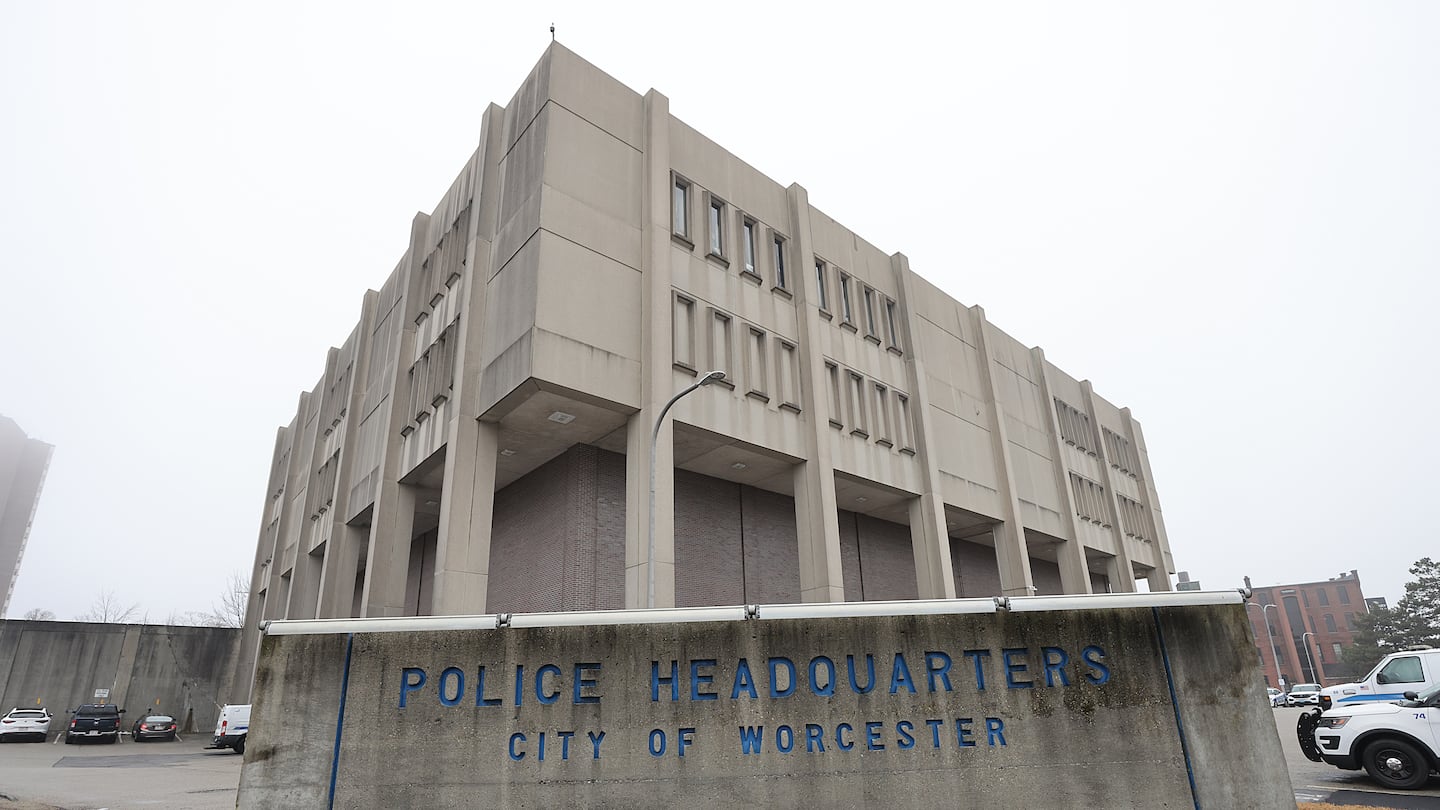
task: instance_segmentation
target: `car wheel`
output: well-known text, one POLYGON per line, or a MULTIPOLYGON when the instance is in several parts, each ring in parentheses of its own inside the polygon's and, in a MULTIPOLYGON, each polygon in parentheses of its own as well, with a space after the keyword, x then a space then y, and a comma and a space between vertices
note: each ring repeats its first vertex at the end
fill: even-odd
POLYGON ((1371 743, 1365 747, 1362 761, 1365 769, 1370 776, 1385 787, 1406 790, 1418 789, 1426 783, 1429 772, 1428 761, 1412 744, 1400 739, 1383 739, 1371 743))
POLYGON ((67 733, 64 740, 64 744, 71 745, 73 741, 71 737, 67 733))
POLYGON ((235 753, 243 755, 245 748, 245 738, 241 737, 234 743, 232 747, 235 753))
POLYGON ((118 740, 118 733, 117 735, 107 738, 107 744, 115 744, 118 740))

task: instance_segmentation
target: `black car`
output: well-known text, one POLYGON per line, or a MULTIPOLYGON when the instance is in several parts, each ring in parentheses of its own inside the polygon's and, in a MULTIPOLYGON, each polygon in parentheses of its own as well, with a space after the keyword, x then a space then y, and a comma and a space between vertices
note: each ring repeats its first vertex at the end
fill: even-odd
POLYGON ((174 718, 167 715, 156 714, 145 716, 135 721, 132 727, 131 734, 132 740, 138 742, 157 739, 172 741, 176 739, 177 725, 174 718))

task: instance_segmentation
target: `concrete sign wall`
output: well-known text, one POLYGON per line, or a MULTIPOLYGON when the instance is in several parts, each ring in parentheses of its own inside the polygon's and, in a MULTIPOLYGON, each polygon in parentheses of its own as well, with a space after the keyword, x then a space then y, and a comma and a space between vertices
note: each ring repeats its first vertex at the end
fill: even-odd
POLYGON ((1294 802, 1241 604, 1207 606, 795 619, 759 619, 663 624, 270 635, 263 641, 239 803, 240 807, 508 807, 709 805, 847 807, 1294 807, 1294 802))

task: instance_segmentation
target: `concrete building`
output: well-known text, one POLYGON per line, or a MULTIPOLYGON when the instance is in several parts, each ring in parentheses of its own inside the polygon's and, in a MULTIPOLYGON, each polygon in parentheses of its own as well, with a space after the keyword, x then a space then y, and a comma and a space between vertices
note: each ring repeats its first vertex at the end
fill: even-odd
POLYGON ((15 583, 53 448, 50 444, 28 437, 14 420, 0 414, 0 582, 4 583, 3 598, 0 602, 0 618, 7 614, 15 583))
POLYGON ((1268 685, 1277 685, 1282 677, 1287 685, 1298 683, 1339 683, 1350 679, 1339 675, 1327 676, 1325 667, 1340 663, 1343 650, 1354 643, 1353 622, 1355 614, 1369 612, 1356 569, 1324 581, 1256 587, 1247 606, 1262 667, 1268 685))
POLYGON ((487 107, 477 148, 430 213, 414 216, 406 248, 382 289, 365 293, 358 322, 277 437, 260 528, 245 646, 252 662, 258 618, 373 616, 639 607, 662 606, 1065 593, 1169 589, 1173 566, 1141 426, 1131 415, 989 322, 981 307, 961 305, 913 271, 905 254, 884 252, 812 205, 803 186, 781 186, 673 116, 657 90, 639 95, 561 46, 552 44, 508 105, 487 107), (714 369, 727 376, 680 399, 651 440, 667 401, 714 369))

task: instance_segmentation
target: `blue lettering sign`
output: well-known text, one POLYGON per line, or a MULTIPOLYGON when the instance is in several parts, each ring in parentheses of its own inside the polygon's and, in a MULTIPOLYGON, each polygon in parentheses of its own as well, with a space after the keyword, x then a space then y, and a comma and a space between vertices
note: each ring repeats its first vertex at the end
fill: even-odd
POLYGON ((833 696, 835 692, 836 670, 834 663, 831 659, 825 656, 818 656, 809 661, 808 674, 812 692, 817 695, 826 697, 833 696), (825 669, 826 675, 823 686, 819 683, 818 672, 821 665, 825 669))
POLYGON ((1082 652, 1082 658, 1092 672, 1085 674, 1086 680, 1095 685, 1102 685, 1110 679, 1110 669, 1099 660, 1107 656, 1105 652, 1100 646, 1091 645, 1084 648, 1082 652))
POLYGON ((453 706, 458 705, 464 693, 464 672, 457 667, 451 666, 442 671, 439 682, 439 698, 441 703, 446 706, 453 706), (453 696, 447 696, 449 690, 446 683, 452 680, 454 681, 453 696))
POLYGON ((936 682, 937 677, 940 679, 946 692, 952 691, 949 676, 949 671, 953 661, 950 656, 943 652, 928 651, 925 653, 928 685, 929 690, 932 694, 937 691, 936 682))
POLYGON ((796 669, 794 663, 786 657, 770 657, 768 663, 770 681, 769 688, 769 694, 770 698, 788 697, 794 693, 796 686, 796 669), (787 684, 783 692, 778 688, 779 679, 777 674, 781 666, 787 671, 787 684))
MULTIPOLYGON (((691 696, 691 701, 710 701, 719 699, 715 692, 701 692, 699 687, 712 683, 714 675, 710 674, 700 674, 700 667, 714 667, 717 662, 713 659, 693 659, 690 664, 691 696)), ((680 754, 683 756, 683 746, 680 754)))
POLYGON ((1034 682, 1026 680, 1017 680, 1016 675, 1026 673, 1027 665, 1022 661, 1013 660, 1017 656, 1023 657, 1029 653, 1025 648, 1005 648, 1002 653, 1005 669, 1007 688, 1013 689, 1020 688, 1033 688, 1034 682))
POLYGON ((873 655, 866 653, 865 661, 867 676, 866 685, 862 688, 857 681, 854 655, 847 655, 847 666, 850 686, 856 694, 867 694, 874 688, 876 680, 875 676, 873 655))
POLYGON ((1068 664, 1068 655, 1063 649, 1056 647, 1042 647, 1042 654, 1044 665, 1045 678, 1047 687, 1055 687, 1055 675, 1058 674, 1061 686, 1069 686, 1069 678, 1065 668, 1068 664))
POLYGON ((399 699, 399 708, 406 708, 409 693, 419 690, 426 683, 426 673, 424 669, 416 667, 404 667, 402 671, 401 689, 399 699))
POLYGON ((897 693, 902 684, 910 694, 915 694, 916 690, 905 659, 903 653, 897 652, 894 658, 889 694, 893 695, 897 693))

